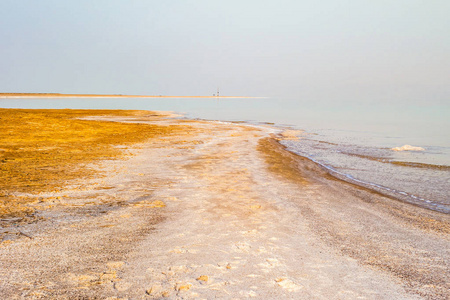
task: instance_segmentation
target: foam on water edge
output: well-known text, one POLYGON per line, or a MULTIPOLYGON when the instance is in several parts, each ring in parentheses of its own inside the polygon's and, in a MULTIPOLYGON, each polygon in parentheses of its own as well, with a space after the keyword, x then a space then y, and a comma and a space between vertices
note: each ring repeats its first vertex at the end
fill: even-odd
MULTIPOLYGON (((286 146, 288 150, 296 154, 307 158, 316 163, 328 171, 333 176, 342 180, 368 188, 406 202, 433 210, 445 213, 450 213, 450 205, 447 203, 430 199, 401 189, 395 188, 369 180, 364 180, 348 173, 351 170, 347 167, 341 167, 337 168, 333 165, 333 158, 331 162, 328 157, 316 159, 314 153, 302 151, 294 146, 295 144, 299 145, 307 140, 303 139, 298 141, 285 141, 281 143, 286 146)), ((365 155, 356 155, 353 153, 347 153, 337 149, 340 145, 335 143, 324 141, 317 141, 317 143, 325 143, 329 148, 322 152, 334 153, 342 157, 347 156, 354 156, 364 160, 371 160, 378 164, 385 163, 389 163, 392 167, 396 168, 400 167, 414 169, 426 169, 426 171, 439 172, 444 172, 448 174, 450 166, 431 165, 412 162, 402 162, 392 161, 381 158, 375 158, 365 155), (329 149, 331 147, 336 149, 329 149)), ((355 168, 363 168, 366 166, 356 165, 355 168)), ((364 170, 375 172, 380 170, 364 170)), ((416 172, 424 172, 421 170, 417 170, 416 172)), ((389 176, 389 172, 386 172, 386 176, 389 176)), ((335 157, 334 162, 336 163, 335 157)))

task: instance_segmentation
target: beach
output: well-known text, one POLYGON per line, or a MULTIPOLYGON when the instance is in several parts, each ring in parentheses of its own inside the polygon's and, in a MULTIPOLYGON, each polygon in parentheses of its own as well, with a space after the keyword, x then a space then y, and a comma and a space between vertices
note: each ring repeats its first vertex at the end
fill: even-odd
POLYGON ((92 114, 82 119, 92 122, 113 122, 179 128, 168 133, 161 131, 156 138, 140 139, 119 148, 120 141, 115 141, 114 148, 127 153, 115 159, 109 158, 89 162, 90 168, 99 171, 88 177, 72 178, 55 190, 33 193, 32 189, 13 194, 31 199, 24 204, 33 212, 32 217, 15 216, 2 218, 0 253, 0 294, 6 299, 161 299, 209 299, 213 298, 234 299, 250 298, 263 299, 448 299, 450 287, 450 220, 449 215, 415 206, 333 177, 327 170, 309 159, 288 152, 280 142, 296 137, 270 126, 178 119, 167 113, 142 112, 136 115, 92 114))

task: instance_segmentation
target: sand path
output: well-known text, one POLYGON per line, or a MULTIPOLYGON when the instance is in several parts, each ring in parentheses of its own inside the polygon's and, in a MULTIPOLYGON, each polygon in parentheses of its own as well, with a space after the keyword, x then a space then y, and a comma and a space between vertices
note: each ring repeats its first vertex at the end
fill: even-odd
POLYGON ((166 297, 177 299, 239 299, 253 297, 260 299, 411 299, 447 297, 449 235, 423 225, 423 220, 413 219, 414 213, 405 212, 402 204, 386 205, 390 200, 323 176, 312 163, 295 158, 269 142, 263 147, 270 152, 259 152, 261 139, 269 133, 257 128, 220 123, 193 122, 195 129, 192 135, 181 139, 172 137, 141 145, 137 155, 126 161, 115 161, 104 164, 112 176, 90 183, 84 191, 64 191, 68 195, 78 196, 55 204, 55 208, 44 213, 46 221, 25 226, 22 231, 32 235, 33 239, 23 237, 0 248, 0 292, 12 298, 104 298, 147 299, 166 297), (304 175, 283 167, 287 163, 304 165, 304 175), (272 173, 268 169, 268 160, 274 169, 272 173))

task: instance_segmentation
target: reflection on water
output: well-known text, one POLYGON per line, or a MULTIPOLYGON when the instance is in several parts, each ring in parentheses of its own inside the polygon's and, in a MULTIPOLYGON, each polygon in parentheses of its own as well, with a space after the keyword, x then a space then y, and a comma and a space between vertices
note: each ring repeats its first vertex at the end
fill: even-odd
POLYGON ((349 177, 417 197, 417 201, 430 201, 437 205, 450 205, 450 199, 450 118, 450 104, 438 103, 431 105, 427 102, 421 103, 365 103, 361 101, 336 102, 332 101, 287 100, 270 98, 260 99, 185 99, 169 98, 153 99, 149 98, 83 99, 70 98, 66 99, 0 99, 0 108, 59 108, 164 110, 184 113, 186 117, 230 121, 245 121, 255 123, 272 123, 280 127, 306 130, 308 134, 299 141, 288 141, 289 149, 314 159, 349 177), (418 152, 404 151, 399 153, 389 149, 407 144, 420 147, 426 150, 418 152))

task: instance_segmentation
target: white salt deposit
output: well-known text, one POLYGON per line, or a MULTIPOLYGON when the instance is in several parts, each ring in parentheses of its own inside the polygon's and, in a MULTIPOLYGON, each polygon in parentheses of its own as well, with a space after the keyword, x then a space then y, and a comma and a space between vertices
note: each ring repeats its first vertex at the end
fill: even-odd
POLYGON ((425 149, 421 147, 419 147, 408 145, 404 145, 400 147, 395 147, 390 150, 397 151, 424 151, 425 149))
POLYGON ((281 135, 284 140, 297 140, 299 135, 303 134, 305 132, 302 130, 286 130, 282 132, 281 135))

